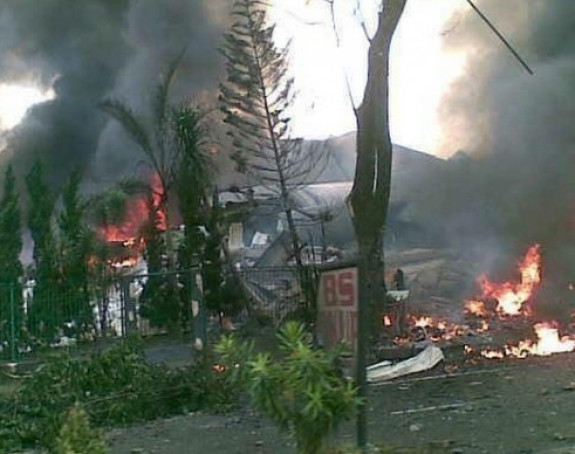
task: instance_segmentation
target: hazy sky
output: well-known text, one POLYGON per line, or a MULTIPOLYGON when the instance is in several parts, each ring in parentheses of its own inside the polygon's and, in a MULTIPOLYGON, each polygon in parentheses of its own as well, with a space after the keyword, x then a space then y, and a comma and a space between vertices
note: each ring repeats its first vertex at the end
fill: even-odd
MULTIPOLYGON (((306 0, 276 0, 272 16, 278 23, 278 31, 281 39, 292 38, 293 73, 299 93, 299 99, 293 114, 295 132, 304 136, 321 138, 354 130, 355 124, 345 86, 345 74, 349 80, 356 102, 360 101, 365 80, 367 42, 360 27, 358 14, 354 15, 353 0, 340 0, 337 15, 338 26, 341 36, 341 48, 337 48, 328 8, 325 1, 315 0, 306 4, 306 0)), ((442 51, 442 37, 456 23, 459 10, 467 8, 465 2, 452 0, 408 0, 406 9, 398 27, 392 48, 390 75, 391 133, 394 142, 430 153, 448 155, 456 150, 438 150, 440 130, 436 116, 441 97, 451 82, 461 73, 466 56, 442 51)), ((376 2, 369 0, 361 0, 363 16, 371 31, 375 28, 376 2)))
MULTIPOLYGON (((350 7, 355 1, 341 0, 337 15, 338 27, 342 38, 341 47, 337 48, 326 1, 316 0, 306 5, 306 0, 275 0, 275 6, 271 11, 271 19, 278 21, 278 37, 280 42, 292 38, 293 71, 299 96, 293 112, 294 132, 308 138, 323 138, 344 133, 355 129, 355 123, 345 85, 345 76, 349 80, 356 102, 360 101, 365 79, 367 42, 359 25, 359 18, 350 7)), ((456 150, 439 150, 440 130, 436 116, 441 97, 451 82, 460 74, 464 61, 462 54, 449 54, 441 50, 441 37, 454 22, 454 12, 466 4, 453 0, 409 0, 397 32, 392 50, 391 73, 391 133, 394 142, 430 153, 448 155, 456 150)), ((20 121, 28 106, 51 97, 50 91, 40 92, 32 87, 0 86, 0 130, 12 127, 20 121)), ((363 0, 362 12, 368 26, 373 30, 377 1, 363 0)))
POLYGON ((4 129, 9 129, 15 126, 22 120, 29 106, 44 101, 53 97, 52 89, 44 91, 32 86, 10 85, 0 85, 0 131, 4 129))

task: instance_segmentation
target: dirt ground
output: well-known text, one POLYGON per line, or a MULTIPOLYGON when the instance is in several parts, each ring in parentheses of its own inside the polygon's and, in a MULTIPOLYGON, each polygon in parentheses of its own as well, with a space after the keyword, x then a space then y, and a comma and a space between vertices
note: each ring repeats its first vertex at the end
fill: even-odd
MULTIPOLYGON (((427 448, 436 453, 510 453, 535 453, 558 454, 575 453, 575 354, 560 354, 552 357, 499 361, 459 368, 453 376, 446 376, 441 369, 431 375, 399 380, 371 388, 369 404, 369 435, 371 443, 383 443, 394 446, 427 448)), ((144 453, 149 454, 281 454, 294 452, 290 441, 263 418, 249 410, 226 415, 192 414, 123 429, 116 429, 108 433, 112 454, 144 453)), ((346 444, 354 441, 354 424, 350 423, 341 429, 338 437, 346 444)))

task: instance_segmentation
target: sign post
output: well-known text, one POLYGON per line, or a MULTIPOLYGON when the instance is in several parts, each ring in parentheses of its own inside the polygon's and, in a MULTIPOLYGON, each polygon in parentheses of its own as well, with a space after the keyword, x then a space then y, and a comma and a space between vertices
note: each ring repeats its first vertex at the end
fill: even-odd
POLYGON ((331 267, 323 267, 320 273, 319 281, 317 307, 317 334, 319 342, 324 346, 330 347, 342 341, 350 346, 354 352, 356 351, 358 334, 358 272, 356 264, 338 264, 331 267))

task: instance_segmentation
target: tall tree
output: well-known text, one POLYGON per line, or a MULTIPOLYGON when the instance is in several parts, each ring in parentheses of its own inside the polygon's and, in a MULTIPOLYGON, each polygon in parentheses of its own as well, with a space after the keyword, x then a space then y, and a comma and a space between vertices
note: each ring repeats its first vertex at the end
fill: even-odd
POLYGON ((84 224, 84 218, 86 211, 86 206, 79 193, 79 188, 81 180, 81 173, 75 169, 70 176, 68 181, 64 187, 62 194, 63 207, 58 219, 58 223, 60 231, 60 244, 62 283, 62 290, 65 300, 60 308, 63 321, 74 321, 81 332, 88 329, 93 322, 93 312, 90 304, 89 283, 89 259, 92 252, 92 233, 84 224))
POLYGON ((383 237, 390 197, 391 182, 392 147, 389 129, 389 87, 388 80, 390 47, 393 35, 406 4, 406 0, 390 0, 385 2, 379 14, 376 32, 369 42, 367 80, 361 105, 355 111, 357 130, 356 148, 357 156, 354 181, 349 200, 360 255, 359 274, 359 305, 358 330, 361 334, 358 341, 357 370, 356 374, 360 388, 359 397, 364 399, 360 407, 358 422, 358 444, 364 448, 367 443, 366 404, 365 399, 367 395, 366 372, 366 357, 373 310, 378 302, 383 302, 383 237))
POLYGON ((110 289, 117 277, 114 269, 110 266, 113 257, 110 244, 105 236, 113 226, 123 223, 126 216, 126 208, 130 195, 122 183, 89 198, 86 204, 87 213, 89 220, 99 227, 104 234, 95 236, 93 246, 93 256, 90 261, 90 276, 91 290, 98 302, 98 308, 100 331, 102 335, 106 335, 109 323, 110 289))
MULTIPOLYGON (((150 219, 146 230, 153 236, 146 239, 149 266, 151 257, 155 257, 160 253, 158 249, 163 240, 155 235, 159 235, 159 221, 163 216, 166 231, 165 238, 167 261, 167 270, 175 271, 177 263, 173 233, 170 228, 170 197, 178 180, 181 159, 176 146, 175 129, 173 125, 173 108, 169 102, 169 90, 179 64, 184 55, 182 52, 169 66, 165 75, 157 86, 152 97, 149 116, 146 120, 142 119, 123 103, 116 100, 106 100, 100 105, 101 109, 117 121, 132 140, 141 150, 144 164, 149 167, 159 182, 159 187, 152 187, 150 219)), ((178 284, 175 276, 169 276, 168 281, 171 288, 168 293, 170 298, 177 298, 176 302, 168 299, 164 303, 166 312, 171 307, 169 316, 149 304, 157 305, 162 303, 161 299, 154 302, 158 291, 152 289, 164 287, 158 278, 148 281, 150 288, 147 292, 148 306, 145 312, 158 315, 155 322, 164 326, 169 323, 168 329, 175 334, 179 333, 178 318, 183 304, 178 297, 178 284)))
POLYGON ((301 243, 294 218, 294 203, 289 192, 313 179, 320 167, 321 154, 317 147, 304 146, 302 139, 290 139, 290 119, 286 112, 294 100, 293 80, 288 73, 288 60, 289 44, 283 49, 278 49, 274 42, 275 25, 268 23, 266 15, 267 2, 260 0, 235 0, 232 12, 235 21, 226 35, 222 51, 226 60, 227 80, 221 86, 220 99, 226 122, 230 127, 228 134, 231 138, 234 151, 232 156, 237 164, 238 170, 247 174, 256 182, 274 192, 278 197, 286 217, 294 257, 298 268, 302 270, 301 243))
MULTIPOLYGON (((368 59, 368 72, 361 105, 354 109, 357 128, 356 147, 357 155, 354 182, 349 199, 349 206, 352 216, 360 254, 359 277, 359 318, 358 329, 359 337, 356 363, 359 394, 363 401, 359 408, 357 424, 359 446, 365 450, 367 443, 366 405, 367 390, 366 375, 366 361, 367 343, 371 326, 370 317, 377 302, 383 300, 383 240, 389 205, 391 185, 392 148, 389 129, 389 86, 388 81, 390 49, 393 36, 403 13, 407 0, 382 0, 377 19, 377 27, 373 38, 369 36, 365 23, 360 24, 369 42, 368 59)), ((512 47, 470 0, 467 1, 504 43, 530 74, 534 74, 512 47)), ((328 0, 338 43, 340 39, 335 20, 335 8, 336 0, 328 0)), ((361 6, 357 3, 357 10, 361 12, 361 6)), ((347 93, 351 93, 350 86, 347 93)))
POLYGON ((169 102, 169 90, 177 69, 184 55, 182 52, 169 66, 165 75, 155 89, 151 100, 150 111, 147 119, 143 119, 134 113, 130 108, 120 101, 110 99, 103 102, 100 108, 119 123, 132 141, 138 146, 142 153, 143 163, 149 167, 159 181, 159 188, 153 188, 157 207, 165 218, 167 231, 166 238, 168 253, 169 268, 173 270, 175 263, 175 253, 172 235, 170 231, 169 208, 170 196, 178 178, 180 161, 175 145, 174 131, 171 127, 171 116, 172 108, 169 102))
POLYGON ((0 201, 0 330, 1 341, 9 343, 14 354, 18 341, 23 313, 21 284, 20 280, 23 271, 19 256, 22 247, 21 230, 21 216, 15 178, 11 164, 5 172, 3 195, 0 201))
POLYGON ((180 163, 175 187, 179 203, 179 209, 184 223, 184 240, 180 252, 180 266, 184 269, 188 269, 200 262, 204 243, 204 236, 199 226, 205 226, 210 208, 208 203, 207 196, 212 185, 212 171, 209 159, 205 149, 207 142, 207 132, 202 122, 203 114, 198 108, 190 107, 173 108, 171 115, 171 122, 175 137, 175 145, 180 163))
POLYGON ((52 235, 51 220, 54 208, 55 199, 45 179, 44 169, 41 162, 38 159, 34 164, 29 172, 26 176, 26 185, 29 198, 29 202, 27 224, 34 242, 34 248, 33 257, 37 267, 43 260, 53 247, 54 240, 52 235))
MULTIPOLYGON (((358 445, 364 449, 367 444, 367 426, 366 401, 368 389, 366 379, 366 356, 373 326, 373 315, 376 311, 376 320, 380 319, 377 309, 378 302, 384 302, 384 289, 383 272, 384 268, 383 245, 384 232, 389 206, 391 182, 392 148, 389 127, 389 86, 388 82, 390 47, 393 36, 406 4, 406 0, 383 0, 377 18, 377 28, 372 38, 368 35, 366 26, 362 23, 363 30, 369 42, 367 79, 361 104, 354 111, 357 126, 356 145, 357 158, 353 185, 348 201, 359 249, 358 340, 356 363, 356 377, 362 402, 359 407, 357 425, 358 445)), ((328 0, 330 7, 334 29, 339 43, 339 35, 335 22, 335 0, 328 0)))
MULTIPOLYGON (((184 228, 184 237, 180 248, 179 261, 181 269, 188 270, 194 267, 201 267, 203 275, 203 289, 208 310, 214 306, 219 307, 222 301, 221 292, 223 277, 221 259, 221 234, 213 222, 219 213, 217 205, 209 204, 208 195, 213 186, 213 167, 206 149, 208 144, 208 133, 205 122, 206 118, 205 113, 193 106, 173 109, 172 120, 180 162, 179 173, 176 187, 184 228)), ((187 295, 192 295, 193 275, 185 273, 182 291, 187 295)))
POLYGON ((149 276, 140 299, 140 311, 143 317, 149 320, 152 327, 167 328, 173 334, 178 334, 182 320, 182 306, 178 293, 177 276, 170 276, 166 279, 162 274, 168 271, 166 260, 166 249, 161 227, 161 217, 158 208, 154 202, 154 198, 151 193, 148 199, 149 218, 145 224, 142 235, 146 243, 145 256, 149 276))
POLYGON ((28 224, 34 244, 33 256, 34 260, 34 273, 33 277, 35 282, 31 304, 28 310, 28 327, 31 334, 45 339, 53 336, 55 330, 53 309, 51 305, 55 288, 61 280, 54 235, 51 223, 55 204, 55 198, 46 182, 43 167, 40 161, 36 161, 30 171, 26 176, 26 183, 28 194, 28 224))

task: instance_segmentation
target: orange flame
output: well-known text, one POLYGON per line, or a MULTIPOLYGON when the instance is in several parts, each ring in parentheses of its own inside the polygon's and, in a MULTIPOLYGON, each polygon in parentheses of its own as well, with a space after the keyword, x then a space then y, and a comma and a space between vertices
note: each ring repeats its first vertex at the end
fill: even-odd
POLYGON ((525 309, 523 305, 530 299, 535 289, 540 282, 541 278, 541 264, 540 245, 536 244, 529 248, 523 260, 518 267, 521 274, 521 282, 517 284, 506 282, 500 284, 489 281, 485 275, 480 277, 480 284, 482 288, 483 297, 490 297, 495 298, 498 302, 497 310, 500 314, 507 315, 518 315, 525 309))
MULTIPOLYGON (((108 242, 124 242, 126 247, 134 246, 136 242, 136 238, 140 232, 141 226, 150 219, 150 209, 149 204, 145 195, 141 195, 130 199, 127 203, 124 221, 116 225, 110 225, 103 227, 99 230, 100 235, 108 242)), ((153 175, 151 182, 152 192, 152 207, 157 213, 157 222, 159 230, 166 230, 167 226, 166 215, 164 207, 164 195, 163 185, 160 178, 157 173, 153 175)))
POLYGON ((432 326, 433 324, 433 320, 431 317, 427 316, 422 316, 420 317, 415 319, 414 322, 414 326, 423 328, 432 326))
POLYGON ((493 350, 489 349, 481 352, 481 355, 487 358, 502 358, 506 356, 510 357, 523 358, 530 356, 548 356, 557 353, 572 352, 575 348, 575 339, 565 336, 560 337, 558 329, 553 322, 542 322, 534 325, 534 329, 538 340, 536 341, 529 339, 521 341, 516 345, 509 345, 505 346, 504 350, 493 350))
MULTIPOLYGON (((534 292, 541 281, 541 261, 540 246, 536 244, 530 247, 519 265, 519 269, 521 276, 520 283, 514 284, 510 282, 496 283, 490 282, 484 275, 481 279, 483 298, 492 298, 497 301, 496 311, 501 315, 521 315, 527 317, 533 317, 533 308, 525 304, 532 298, 534 292)), ((533 327, 536 338, 523 340, 517 343, 509 344, 500 349, 488 348, 478 352, 481 356, 491 359, 502 359, 506 357, 524 358, 528 356, 546 356, 557 353, 575 351, 575 336, 560 336, 557 323, 553 321, 535 323, 533 327)), ((469 332, 470 327, 466 325, 462 327, 452 323, 434 319, 428 316, 415 316, 411 315, 409 320, 413 326, 424 329, 429 339, 433 341, 446 340, 469 332)), ((488 320, 490 310, 484 301, 477 300, 467 300, 465 304, 465 312, 480 317, 481 326, 473 329, 477 334, 488 331, 490 327, 488 320)), ((476 350, 467 344, 464 349, 467 354, 474 354, 476 350)), ((570 315, 575 319, 575 313, 570 315)))
POLYGON ((117 269, 127 268, 131 268, 135 266, 137 263, 137 259, 133 257, 129 257, 131 258, 126 258, 122 260, 116 261, 111 261, 110 264, 111 267, 117 269))
POLYGON ((465 308, 464 310, 466 313, 474 315, 478 317, 483 317, 487 316, 487 311, 484 302, 480 301, 472 300, 467 300, 465 303, 465 308))
POLYGON ((522 341, 516 346, 512 346, 506 347, 506 351, 509 356, 513 356, 523 358, 530 355, 535 356, 547 356, 555 353, 570 352, 575 350, 575 340, 567 336, 559 337, 559 332, 557 327, 552 323, 545 322, 536 324, 533 326, 539 341, 526 340, 522 341))
POLYGON ((155 173, 152 178, 151 184, 152 186, 152 191, 153 207, 157 212, 158 219, 157 220, 159 229, 165 231, 167 228, 167 218, 165 210, 164 201, 164 187, 159 175, 155 173))
POLYGON ((437 342, 443 340, 449 340, 461 334, 462 332, 462 327, 454 323, 444 320, 434 319, 429 316, 420 316, 410 315, 409 318, 411 325, 415 327, 424 329, 430 333, 428 333, 430 341, 437 342))
POLYGON ((123 222, 117 225, 110 225, 103 227, 100 231, 101 235, 109 242, 120 242, 133 241, 138 234, 139 229, 142 224, 147 221, 149 216, 148 207, 145 198, 140 197, 127 201, 126 210, 123 222))
POLYGON ((480 352, 481 356, 482 356, 488 359, 502 359, 505 357, 505 353, 503 351, 493 350, 491 349, 487 349, 480 352))

